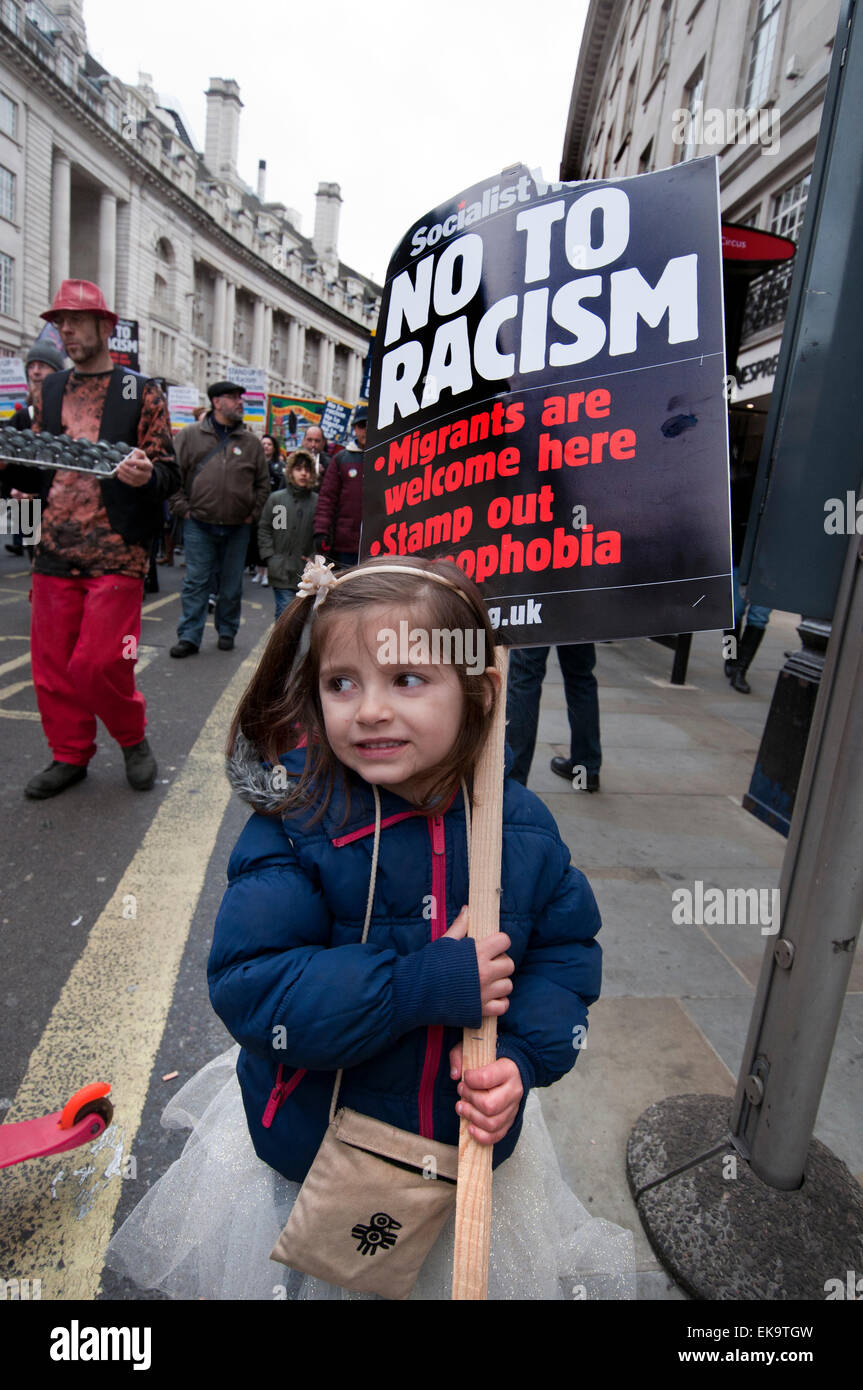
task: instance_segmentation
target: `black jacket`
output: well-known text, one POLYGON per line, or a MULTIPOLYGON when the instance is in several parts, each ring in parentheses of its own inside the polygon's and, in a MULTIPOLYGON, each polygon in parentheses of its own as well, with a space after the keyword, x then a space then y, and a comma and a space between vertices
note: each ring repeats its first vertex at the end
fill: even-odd
MULTIPOLYGON (((133 487, 114 478, 100 480, 102 499, 112 528, 129 544, 147 544, 161 531, 163 523, 162 502, 178 488, 180 478, 172 445, 170 451, 151 459, 154 470, 145 486, 133 487)), ((109 384, 104 406, 99 437, 110 442, 137 444, 138 430, 142 407, 143 387, 152 384, 149 379, 124 367, 115 367, 109 384), (130 377, 137 383, 133 392, 128 389, 130 377)), ((42 431, 57 435, 62 434, 62 399, 71 371, 55 372, 44 379, 42 386, 42 431)), ((4 482, 23 491, 37 492, 46 508, 55 470, 30 468, 22 465, 9 465, 4 472, 4 482)))

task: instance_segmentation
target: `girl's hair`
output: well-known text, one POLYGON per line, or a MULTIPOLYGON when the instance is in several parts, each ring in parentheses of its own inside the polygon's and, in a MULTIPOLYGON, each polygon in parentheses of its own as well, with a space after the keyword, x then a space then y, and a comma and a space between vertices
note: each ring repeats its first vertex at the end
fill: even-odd
MULTIPOLYGON (((231 757, 240 734, 250 741, 264 762, 276 765, 281 754, 305 742, 307 763, 299 780, 267 813, 275 815, 316 806, 315 821, 322 817, 340 778, 349 810, 350 792, 346 772, 327 741, 319 690, 319 673, 329 631, 336 621, 347 618, 355 628, 370 605, 393 607, 421 628, 463 633, 462 655, 484 653, 484 666, 493 665, 494 636, 479 588, 452 562, 410 556, 395 556, 369 560, 349 571, 350 579, 331 588, 311 621, 307 653, 291 674, 314 597, 297 597, 277 621, 260 664, 235 713, 226 750, 231 757), (435 573, 450 581, 457 588, 414 574, 382 572, 390 564, 435 573)), ((463 723, 453 748, 434 773, 421 809, 429 815, 453 794, 462 778, 470 778, 486 740, 497 697, 496 687, 485 672, 471 675, 465 661, 452 663, 464 696, 463 723)))
POLYGON ((274 436, 270 434, 266 434, 262 436, 262 444, 264 439, 269 439, 273 448, 273 457, 271 462, 278 462, 281 458, 281 445, 279 440, 274 436))

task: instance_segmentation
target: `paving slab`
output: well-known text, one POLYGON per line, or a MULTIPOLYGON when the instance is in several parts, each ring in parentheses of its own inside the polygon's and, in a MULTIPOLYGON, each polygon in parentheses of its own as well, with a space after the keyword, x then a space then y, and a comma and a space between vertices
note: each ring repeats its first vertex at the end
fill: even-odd
POLYGON ((732 996, 751 997, 752 989, 744 976, 722 954, 702 927, 673 924, 671 890, 668 884, 620 880, 594 877, 591 882, 604 921, 600 936, 604 960, 602 996, 673 996, 682 994, 707 997, 732 996))
POLYGON ((573 861, 589 876, 592 867, 618 864, 676 871, 688 879, 696 876, 689 867, 709 863, 719 868, 779 868, 785 849, 784 838, 743 811, 727 796, 677 796, 673 794, 584 794, 565 789, 561 794, 543 796, 573 854, 573 861))
MULTIPOLYGON (((539 1097, 565 1179, 589 1211, 626 1227, 634 1232, 638 1271, 658 1271, 660 1267, 648 1243, 627 1186, 624 1152, 631 1128, 647 1107, 666 1096, 694 1092, 734 1095, 734 1079, 685 1010, 673 998, 603 998, 591 1008, 588 1040, 573 1071, 539 1097)), ((655 1296, 656 1280, 647 1296, 655 1296)))
MULTIPOLYGON (((685 690, 668 686, 673 653, 647 640, 599 644, 597 665, 603 746, 602 789, 596 796, 574 791, 549 770, 551 756, 569 756, 569 732, 560 672, 555 660, 549 660, 529 786, 547 803, 576 862, 592 883, 603 917, 604 982, 602 998, 593 1006, 587 1046, 572 1073, 541 1097, 566 1178, 587 1208, 635 1231, 640 1300, 686 1297, 658 1264, 640 1224, 626 1181, 625 1151, 632 1126, 647 1107, 668 1096, 688 1094, 733 1096, 763 957, 774 936, 761 930, 766 923, 675 924, 673 894, 679 887, 769 892, 778 886, 787 840, 742 809, 776 680, 788 650, 799 650, 795 615, 774 614, 750 674, 754 692, 748 698, 733 691, 723 674, 720 633, 695 635, 685 690)), ((818 1115, 815 1135, 863 1180, 863 960, 858 952, 818 1115)))

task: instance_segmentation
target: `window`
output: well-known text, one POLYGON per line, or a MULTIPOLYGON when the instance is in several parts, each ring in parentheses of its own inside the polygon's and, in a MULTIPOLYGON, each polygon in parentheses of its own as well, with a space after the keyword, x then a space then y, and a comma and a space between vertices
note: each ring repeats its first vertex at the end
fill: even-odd
POLYGON ((669 57, 671 41, 672 0, 663 0, 659 18, 657 45, 654 63, 654 72, 657 72, 662 65, 669 57))
POLYGON ((811 173, 806 176, 774 197, 770 228, 773 233, 791 238, 797 243, 802 226, 811 177, 811 173))
POLYGON ((631 131, 633 122, 636 100, 637 78, 637 65, 631 72, 628 83, 625 109, 622 129, 624 136, 631 131))
POLYGON ((3 0, 2 9, 2 18, 7 27, 16 35, 20 33, 20 26, 21 20, 19 7, 15 0, 3 0))
POLYGON ((2 166, 0 166, 0 217, 13 221, 15 216, 15 174, 2 166))
POLYGON ((17 127, 17 105, 7 96, 0 91, 0 131, 15 139, 17 127))
POLYGON ((639 158, 638 172, 643 173, 650 172, 651 168, 652 148, 653 143, 652 138, 645 147, 639 158))
POLYGON ((61 51, 59 61, 59 74, 62 81, 68 85, 74 85, 76 78, 76 66, 70 54, 65 51, 61 51))
POLYGON ((13 317, 13 289, 14 261, 7 255, 0 253, 0 313, 9 317, 13 317))
POLYGON ((735 220, 736 224, 752 228, 757 228, 759 223, 760 208, 757 206, 748 213, 735 220))
POLYGON ((704 68, 702 62, 686 87, 684 96, 685 108, 690 115, 685 127, 686 137, 680 147, 679 162, 683 162, 696 156, 699 141, 695 138, 701 123, 697 118, 703 104, 704 68))
POLYGON ((105 105, 105 119, 109 126, 116 131, 120 129, 120 109, 117 102, 109 99, 105 105))
POLYGON ((26 16, 29 22, 35 26, 43 36, 53 42, 53 34, 59 31, 60 26, 55 15, 41 0, 28 0, 26 8, 26 16))
POLYGON ((747 109, 759 107, 768 92, 779 19, 780 0, 758 0, 755 19, 744 100, 744 105, 747 109))

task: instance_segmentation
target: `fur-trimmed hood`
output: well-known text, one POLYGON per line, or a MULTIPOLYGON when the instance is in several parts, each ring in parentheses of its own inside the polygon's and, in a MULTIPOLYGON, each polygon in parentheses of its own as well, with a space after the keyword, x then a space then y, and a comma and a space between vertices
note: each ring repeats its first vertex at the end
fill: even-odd
MULTIPOLYGON (((280 775, 277 782, 274 776, 275 767, 263 761, 257 748, 242 732, 238 732, 232 756, 226 757, 226 773, 235 793, 256 811, 272 815, 284 801, 288 782, 301 776, 306 764, 306 750, 303 746, 281 756, 277 765, 280 775)), ((349 823, 353 821, 356 815, 364 819, 374 815, 371 788, 360 777, 351 776, 349 823)), ((324 822, 345 825, 345 794, 337 779, 324 822)), ((381 788, 382 811, 385 816, 412 808, 400 797, 381 788)), ((509 777, 513 762, 512 750, 506 745, 504 776, 509 777)))
MULTIPOLYGON (((271 813, 284 802, 286 789, 284 785, 274 784, 274 765, 263 762, 257 748, 242 732, 238 732, 232 754, 226 758, 226 773, 235 792, 256 811, 271 813)), ((284 783, 284 772, 291 778, 299 777, 305 764, 305 749, 298 749, 280 759, 279 768, 284 771, 278 783, 284 783)))

